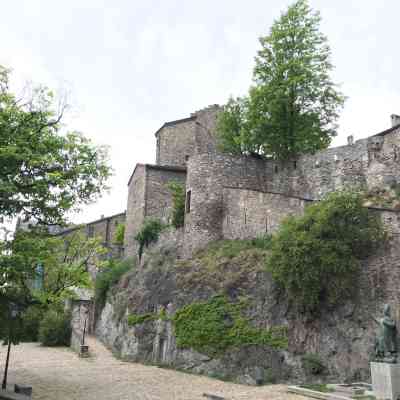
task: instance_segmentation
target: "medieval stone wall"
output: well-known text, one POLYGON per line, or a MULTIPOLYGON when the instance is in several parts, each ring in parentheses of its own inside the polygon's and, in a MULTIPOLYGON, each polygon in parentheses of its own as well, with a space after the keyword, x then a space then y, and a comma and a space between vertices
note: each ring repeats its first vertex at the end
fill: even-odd
POLYGON ((185 217, 185 254, 190 255, 195 250, 202 247, 211 241, 222 239, 223 192, 224 187, 233 187, 257 190, 267 190, 266 161, 254 158, 229 156, 220 154, 203 154, 194 157, 189 161, 186 187, 187 193, 190 192, 190 213, 187 206, 185 217))
POLYGON ((172 211, 172 196, 171 192, 168 188, 168 183, 173 182, 178 182, 185 186, 186 176, 186 168, 171 168, 159 166, 147 166, 146 193, 146 203, 145 216, 160 218, 164 223, 170 223, 172 211))
POLYGON ((170 125, 167 125, 161 128, 156 135, 157 139, 157 153, 156 162, 158 165, 179 166, 186 166, 187 159, 191 157, 196 151, 195 135, 196 129, 195 118, 187 118, 189 119, 182 120, 170 125))
POLYGON ((182 167, 173 167, 153 165, 144 165, 138 164, 129 182, 127 211, 125 237, 125 257, 134 257, 137 255, 138 245, 135 239, 136 234, 139 232, 146 217, 152 217, 161 219, 165 223, 169 223, 172 211, 172 194, 168 187, 168 183, 173 181, 182 183, 185 186, 186 174, 186 169, 182 167))
POLYGON ((305 206, 308 202, 304 199, 277 194, 253 190, 232 188, 223 188, 223 221, 222 234, 224 239, 248 239, 274 233, 279 227, 283 219, 290 215, 299 215, 303 214, 305 206))
POLYGON ((138 164, 128 184, 128 198, 126 216, 125 236, 124 241, 125 257, 135 257, 137 250, 137 244, 134 238, 139 228, 142 224, 145 216, 146 195, 146 166, 142 164, 138 164))
MULTIPOLYGON (((251 232, 260 232, 265 223, 264 206, 260 208, 261 220, 251 224, 252 228, 243 228, 243 194, 232 195, 224 201, 224 187, 274 193, 310 200, 320 199, 328 193, 348 187, 353 189, 360 188, 372 189, 377 186, 381 188, 388 187, 394 183, 400 184, 400 128, 379 136, 379 135, 358 141, 353 144, 325 150, 312 155, 304 155, 295 160, 287 161, 283 163, 251 157, 226 155, 215 153, 206 153, 192 157, 188 164, 187 193, 190 193, 190 212, 185 214, 185 255, 189 256, 197 249, 205 246, 208 242, 224 238, 225 232, 228 238, 236 235, 245 236, 251 232), (226 228, 226 216, 228 216, 230 226, 237 226, 242 233, 226 228)), ((272 212, 275 221, 280 221, 286 212, 290 213, 291 204, 282 203, 283 211, 280 207, 280 202, 275 202, 274 207, 277 212, 272 212)), ((298 211, 297 205, 293 205, 293 213, 298 211)), ((259 215, 255 215, 253 219, 258 220, 259 215)))

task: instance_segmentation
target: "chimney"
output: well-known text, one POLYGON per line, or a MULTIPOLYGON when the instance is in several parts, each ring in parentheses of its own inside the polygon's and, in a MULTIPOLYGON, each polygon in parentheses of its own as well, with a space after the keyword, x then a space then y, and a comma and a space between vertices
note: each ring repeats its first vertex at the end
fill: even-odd
POLYGON ((391 117, 391 123, 392 127, 399 125, 400 125, 400 116, 395 114, 392 114, 391 117))
POLYGON ((355 136, 351 135, 347 137, 347 142, 349 146, 352 146, 354 143, 354 137, 355 136))

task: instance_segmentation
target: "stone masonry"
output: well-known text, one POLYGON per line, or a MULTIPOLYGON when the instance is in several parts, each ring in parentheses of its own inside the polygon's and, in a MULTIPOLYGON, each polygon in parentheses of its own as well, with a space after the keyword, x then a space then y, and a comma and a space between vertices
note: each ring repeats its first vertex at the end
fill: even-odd
MULTIPOLYGON (((167 183, 177 180, 187 187, 183 255, 188 258, 198 249, 215 240, 253 237, 272 232, 279 226, 281 220, 288 215, 301 213, 309 201, 318 200, 328 193, 348 187, 369 189, 393 187, 400 184, 400 119, 392 118, 392 127, 376 135, 355 142, 351 137, 348 145, 331 148, 284 162, 247 156, 234 156, 220 153, 217 148, 216 131, 217 115, 221 108, 216 104, 202 110, 196 111, 186 118, 164 123, 155 134, 157 142, 156 155, 156 164, 137 164, 128 183, 128 194, 124 250, 127 257, 135 257, 137 253, 137 244, 134 238, 147 217, 158 218, 167 223, 171 220, 172 200, 167 183)), ((94 222, 87 226, 97 228, 94 222)))

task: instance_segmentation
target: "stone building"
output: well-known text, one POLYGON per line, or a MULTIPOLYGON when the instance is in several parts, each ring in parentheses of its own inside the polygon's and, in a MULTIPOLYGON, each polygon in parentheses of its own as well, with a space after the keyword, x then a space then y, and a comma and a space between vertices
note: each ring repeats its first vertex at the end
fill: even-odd
POLYGON ((172 196, 167 184, 173 181, 179 182, 186 186, 186 207, 184 228, 179 237, 182 241, 182 256, 190 257, 193 252, 214 240, 251 238, 274 232, 284 217, 302 213, 307 203, 320 199, 327 193, 347 187, 368 189, 400 187, 400 116, 392 115, 390 128, 371 137, 355 141, 349 136, 347 145, 331 148, 283 162, 247 156, 233 156, 218 152, 216 142, 216 121, 220 106, 213 105, 194 113, 187 118, 164 123, 156 133, 156 164, 137 164, 129 180, 126 217, 124 213, 87 224, 87 230, 104 236, 104 243, 109 242, 117 220, 126 224, 124 250, 125 257, 134 257, 137 253, 137 244, 134 238, 147 217, 159 218, 166 223, 170 222, 172 210, 172 196))
POLYGON ((129 190, 126 219, 125 256, 134 256, 137 249, 134 237, 146 217, 156 217, 168 223, 171 214, 172 200, 167 185, 169 181, 177 181, 186 185, 186 206, 183 247, 183 255, 189 257, 196 250, 215 240, 249 238, 273 232, 287 215, 302 213, 307 202, 319 199, 328 193, 346 187, 361 187, 369 189, 400 184, 400 117, 392 116, 392 127, 369 138, 356 141, 349 137, 347 145, 324 150, 312 155, 303 155, 286 163, 252 157, 226 155, 217 151, 215 126, 219 107, 215 105, 194 113, 188 118, 165 123, 156 133, 157 145, 155 165, 137 165, 128 183, 129 190))

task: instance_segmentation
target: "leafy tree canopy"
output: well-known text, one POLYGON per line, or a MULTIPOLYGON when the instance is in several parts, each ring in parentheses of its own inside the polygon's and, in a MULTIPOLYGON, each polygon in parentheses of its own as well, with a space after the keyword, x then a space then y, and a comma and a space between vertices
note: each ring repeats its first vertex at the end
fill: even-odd
POLYGON ((45 87, 36 87, 29 98, 18 98, 9 88, 9 71, 0 65, 0 216, 13 218, 19 216, 45 223, 56 224, 64 222, 66 212, 78 206, 95 200, 106 187, 105 183, 110 174, 110 169, 107 163, 107 153, 104 147, 94 147, 90 141, 77 132, 61 133, 61 122, 65 106, 61 106, 61 110, 56 111, 54 95, 45 87))
MULTIPOLYGON (((8 335, 7 324, 2 322, 9 320, 10 305, 17 306, 21 314, 32 306, 36 306, 43 310, 50 308, 62 309, 63 300, 76 297, 76 288, 92 288, 92 283, 89 272, 90 266, 100 268, 105 264, 101 259, 106 250, 102 247, 100 239, 94 238, 85 239, 81 232, 77 231, 72 233, 66 237, 51 237, 37 230, 26 232, 18 231, 13 240, 2 244, 2 250, 0 256, 0 324, 5 328, 0 330, 0 338, 8 335)), ((18 341, 19 337, 17 329, 14 341, 18 341)))
POLYGON ((330 60, 330 50, 325 36, 319 31, 320 15, 309 7, 307 0, 297 0, 272 26, 268 36, 260 38, 261 47, 256 58, 253 76, 254 84, 251 88, 247 97, 235 99, 231 98, 220 115, 218 127, 220 146, 223 151, 239 154, 255 154, 285 160, 300 153, 313 152, 327 147, 336 133, 338 113, 344 102, 344 97, 337 89, 330 77, 330 73, 333 67, 330 60))

